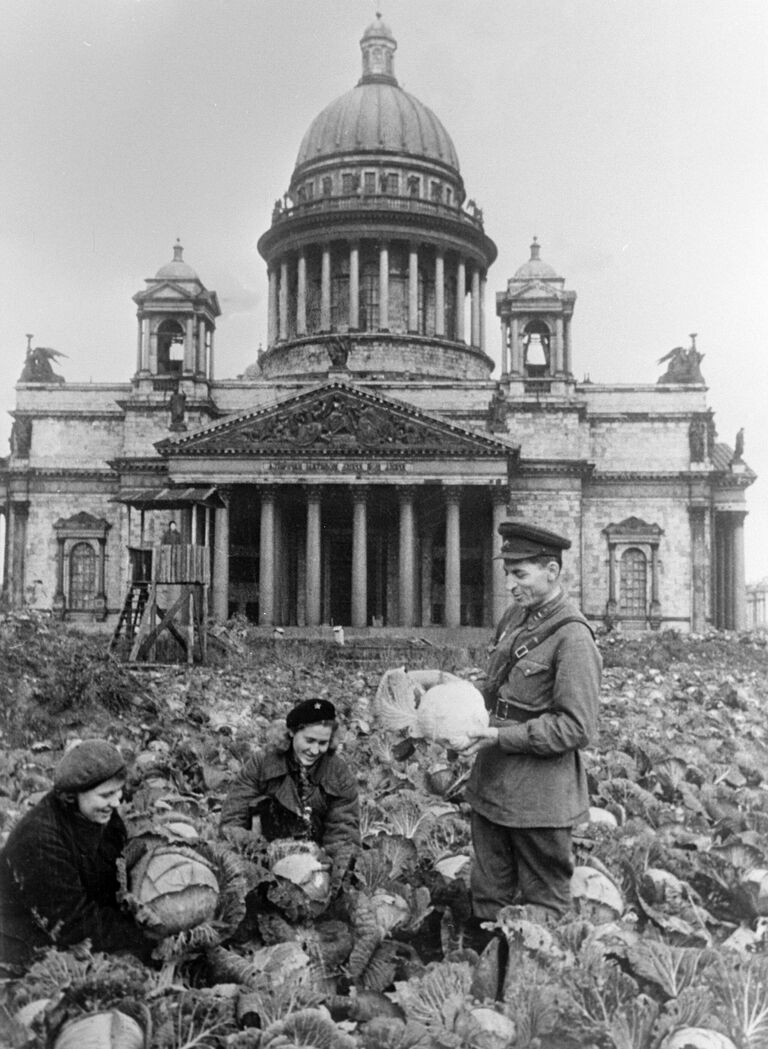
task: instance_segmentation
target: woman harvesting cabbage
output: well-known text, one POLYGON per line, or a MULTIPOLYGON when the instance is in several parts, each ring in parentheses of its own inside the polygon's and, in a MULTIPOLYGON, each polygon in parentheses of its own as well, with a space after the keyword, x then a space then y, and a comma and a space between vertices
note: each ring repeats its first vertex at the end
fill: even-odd
POLYGON ((247 762, 234 782, 222 807, 221 824, 251 830, 253 818, 258 818, 258 831, 268 840, 290 838, 314 841, 332 855, 340 845, 360 843, 358 791, 354 777, 347 766, 335 752, 337 725, 335 708, 330 701, 310 698, 290 709, 286 719, 286 734, 283 740, 258 752, 247 762))
POLYGON ((124 760, 118 749, 105 740, 91 739, 74 746, 63 756, 54 773, 54 788, 16 824, 0 854, 0 963, 21 969, 31 963, 36 948, 69 947, 89 938, 93 950, 111 952, 125 949, 143 957, 153 946, 128 915, 119 909, 116 896, 118 885, 116 863, 126 843, 126 830, 118 810, 127 773, 124 760))

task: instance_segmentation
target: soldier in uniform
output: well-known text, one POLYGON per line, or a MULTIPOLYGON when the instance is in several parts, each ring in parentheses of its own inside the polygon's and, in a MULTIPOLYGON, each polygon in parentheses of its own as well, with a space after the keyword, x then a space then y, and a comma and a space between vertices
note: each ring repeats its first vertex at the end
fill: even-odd
POLYGON ((533 916, 543 918, 563 915, 570 903, 570 881, 573 870, 570 829, 588 816, 587 783, 580 752, 596 735, 602 662, 589 625, 582 613, 566 599, 561 586, 562 554, 572 543, 551 531, 508 520, 499 525, 507 587, 514 601, 498 624, 484 691, 490 714, 490 727, 474 738, 463 754, 476 756, 465 796, 472 809, 472 834, 475 857, 471 877, 472 906, 476 923, 495 920, 499 908, 513 904, 527 904, 533 916))

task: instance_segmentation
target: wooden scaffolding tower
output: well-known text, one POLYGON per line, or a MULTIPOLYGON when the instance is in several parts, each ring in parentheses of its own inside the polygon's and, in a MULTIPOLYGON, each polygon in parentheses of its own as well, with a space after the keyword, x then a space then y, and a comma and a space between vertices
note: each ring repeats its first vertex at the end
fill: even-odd
POLYGON ((187 663, 206 662, 208 650, 207 628, 211 575, 210 516, 212 489, 201 493, 189 488, 182 490, 164 489, 159 492, 146 491, 127 494, 120 500, 141 511, 139 546, 129 546, 129 582, 123 606, 110 645, 113 650, 122 641, 130 647, 128 659, 135 662, 158 662, 158 651, 167 655, 169 640, 177 654, 181 653, 187 663), (144 543, 145 513, 147 509, 181 510, 186 524, 184 540, 178 531, 169 541, 151 544, 144 543), (203 543, 197 542, 198 531, 202 532, 203 543), (198 530, 198 509, 202 517, 198 530))

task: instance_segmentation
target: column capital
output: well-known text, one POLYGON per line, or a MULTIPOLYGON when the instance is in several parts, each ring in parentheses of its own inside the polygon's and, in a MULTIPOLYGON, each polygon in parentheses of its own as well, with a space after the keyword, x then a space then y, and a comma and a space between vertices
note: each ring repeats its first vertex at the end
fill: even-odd
POLYGON ((399 502, 412 502, 416 496, 417 486, 413 485, 402 485, 397 488, 399 502))
POLYGON ((318 484, 313 484, 311 485, 307 485, 305 490, 307 502, 314 501, 321 501, 323 486, 318 484))
POLYGON ((354 485, 351 489, 353 502, 358 503, 366 503, 369 496, 369 487, 366 485, 354 485))
POLYGON ((233 486, 217 486, 216 491, 227 509, 228 508, 233 494, 233 486))
POLYGON ((443 487, 443 492, 446 503, 460 504, 463 496, 463 486, 459 485, 447 485, 443 487))

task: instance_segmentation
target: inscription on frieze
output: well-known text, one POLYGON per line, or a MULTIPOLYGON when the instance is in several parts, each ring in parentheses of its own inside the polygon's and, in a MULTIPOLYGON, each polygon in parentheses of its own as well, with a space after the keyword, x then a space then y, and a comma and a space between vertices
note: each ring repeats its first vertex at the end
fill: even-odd
POLYGON ((407 472, 409 463, 396 461, 374 462, 363 460, 343 460, 335 462, 330 462, 326 460, 314 461, 286 460, 278 460, 267 464, 267 471, 275 473, 320 473, 327 474, 331 473, 354 474, 403 474, 407 472))

